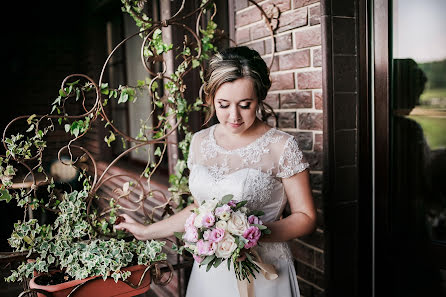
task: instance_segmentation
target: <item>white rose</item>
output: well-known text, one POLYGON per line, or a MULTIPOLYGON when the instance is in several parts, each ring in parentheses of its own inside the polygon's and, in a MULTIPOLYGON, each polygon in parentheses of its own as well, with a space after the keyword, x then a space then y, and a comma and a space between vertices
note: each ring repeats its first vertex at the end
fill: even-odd
POLYGON ((241 207, 240 210, 242 213, 247 213, 248 209, 245 207, 241 207))
POLYGON ((217 221, 216 226, 215 224, 216 228, 219 228, 224 230, 227 230, 227 225, 226 221, 217 221))
POLYGON ((218 202, 214 199, 210 199, 212 200, 207 200, 199 207, 199 211, 200 213, 204 213, 213 212, 218 202))
POLYGON ((220 214, 219 217, 220 219, 225 221, 229 220, 231 216, 230 212, 224 212, 220 214))
POLYGON ((245 230, 249 227, 248 224, 247 220, 246 215, 240 212, 241 211, 236 211, 238 212, 233 213, 231 218, 229 219, 227 223, 228 225, 227 230, 233 234, 236 235, 242 236, 245 230))
POLYGON ((237 247, 237 245, 235 242, 235 238, 229 234, 226 233, 223 238, 222 240, 217 243, 217 248, 215 252, 215 255, 219 258, 230 258, 232 254, 237 247))
POLYGON ((197 228, 201 228, 203 226, 202 223, 203 218, 206 213, 204 212, 200 212, 196 217, 194 221, 194 226, 197 228))

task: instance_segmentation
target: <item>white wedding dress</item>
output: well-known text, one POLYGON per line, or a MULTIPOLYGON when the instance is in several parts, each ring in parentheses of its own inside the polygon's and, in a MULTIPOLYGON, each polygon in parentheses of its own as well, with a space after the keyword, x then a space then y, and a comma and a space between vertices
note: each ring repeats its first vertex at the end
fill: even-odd
MULTIPOLYGON (((285 206, 287 199, 281 179, 290 177, 306 169, 309 165, 303 160, 303 156, 294 137, 282 131, 272 128, 249 145, 235 150, 227 150, 218 144, 214 137, 214 132, 216 125, 194 134, 189 151, 188 166, 190 170, 189 187, 193 196, 200 204, 204 200, 214 198, 220 198, 228 194, 233 194, 235 200, 248 200, 247 208, 261 210, 266 214, 260 218, 265 222, 275 221, 279 219, 285 206)), ((287 243, 278 242, 276 243, 261 243, 256 249, 264 263, 274 264, 279 276, 274 280, 266 280, 262 274, 258 274, 254 281, 255 297, 296 297, 300 295, 291 253, 287 243)), ((225 261, 217 268, 212 267, 207 273, 205 265, 200 268, 195 261, 187 289, 186 297, 235 297, 239 296, 236 277, 233 270, 229 271, 225 261)))

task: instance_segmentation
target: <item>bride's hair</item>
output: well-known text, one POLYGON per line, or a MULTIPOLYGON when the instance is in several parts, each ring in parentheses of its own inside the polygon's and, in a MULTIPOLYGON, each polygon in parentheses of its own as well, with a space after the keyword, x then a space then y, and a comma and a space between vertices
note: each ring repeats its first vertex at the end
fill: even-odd
POLYGON ((227 82, 232 82, 241 78, 249 78, 253 81, 255 90, 259 103, 262 120, 266 121, 269 116, 275 115, 271 107, 267 104, 263 102, 271 85, 269 70, 265 62, 261 57, 258 52, 245 46, 230 47, 216 54, 210 59, 203 87, 206 104, 208 108, 208 114, 204 123, 208 123, 215 113, 214 102, 214 98, 217 91, 221 85, 227 82))

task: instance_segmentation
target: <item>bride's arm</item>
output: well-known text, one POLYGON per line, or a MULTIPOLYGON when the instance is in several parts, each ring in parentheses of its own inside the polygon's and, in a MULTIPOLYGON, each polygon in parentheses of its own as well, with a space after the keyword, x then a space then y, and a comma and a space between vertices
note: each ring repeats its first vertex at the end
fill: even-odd
POLYGON ((264 237, 261 241, 278 242, 287 241, 310 233, 314 231, 316 226, 316 212, 313 201, 309 179, 309 174, 307 170, 287 178, 283 178, 282 180, 291 210, 291 214, 284 219, 264 224, 271 230, 271 234, 264 237))
POLYGON ((176 232, 184 232, 184 225, 187 219, 190 215, 192 210, 196 207, 196 204, 191 204, 182 210, 166 219, 160 221, 149 225, 144 225, 137 222, 126 214, 121 215, 126 220, 117 225, 115 225, 115 229, 120 230, 125 230, 133 234, 136 239, 141 240, 145 240, 166 238, 172 236, 176 232))

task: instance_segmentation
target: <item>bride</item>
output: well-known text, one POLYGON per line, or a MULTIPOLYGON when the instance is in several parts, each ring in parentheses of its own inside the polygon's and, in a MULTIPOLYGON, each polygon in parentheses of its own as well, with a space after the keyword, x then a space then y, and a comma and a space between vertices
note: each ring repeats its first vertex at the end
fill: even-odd
MULTIPOLYGON (((174 232, 184 232, 184 225, 192 210, 207 199, 220 198, 227 194, 232 194, 236 200, 248 200, 246 206, 250 209, 262 210, 265 214, 261 218, 272 234, 263 237, 256 249, 264 263, 274 264, 279 278, 268 280, 261 275, 256 275, 254 282, 255 297, 300 296, 292 256, 286 241, 311 233, 315 227, 316 215, 309 182, 308 163, 306 163, 294 137, 284 132, 271 127, 260 119, 258 115, 265 112, 263 102, 271 85, 268 67, 257 52, 246 47, 231 47, 217 54, 210 60, 204 88, 207 103, 211 111, 208 120, 216 113, 219 123, 195 133, 192 139, 188 159, 188 166, 190 170, 189 187, 196 202, 176 214, 162 221, 146 226, 137 222, 127 215, 123 215, 125 220, 114 228, 129 231, 139 240, 159 239, 172 236, 174 232), (280 218, 287 202, 290 206, 291 214, 284 218, 280 218)), ((223 297, 239 296, 236 277, 234 271, 228 271, 227 265, 221 265, 206 272, 206 266, 200 267, 195 262, 189 281, 186 297, 208 296, 223 297)))

